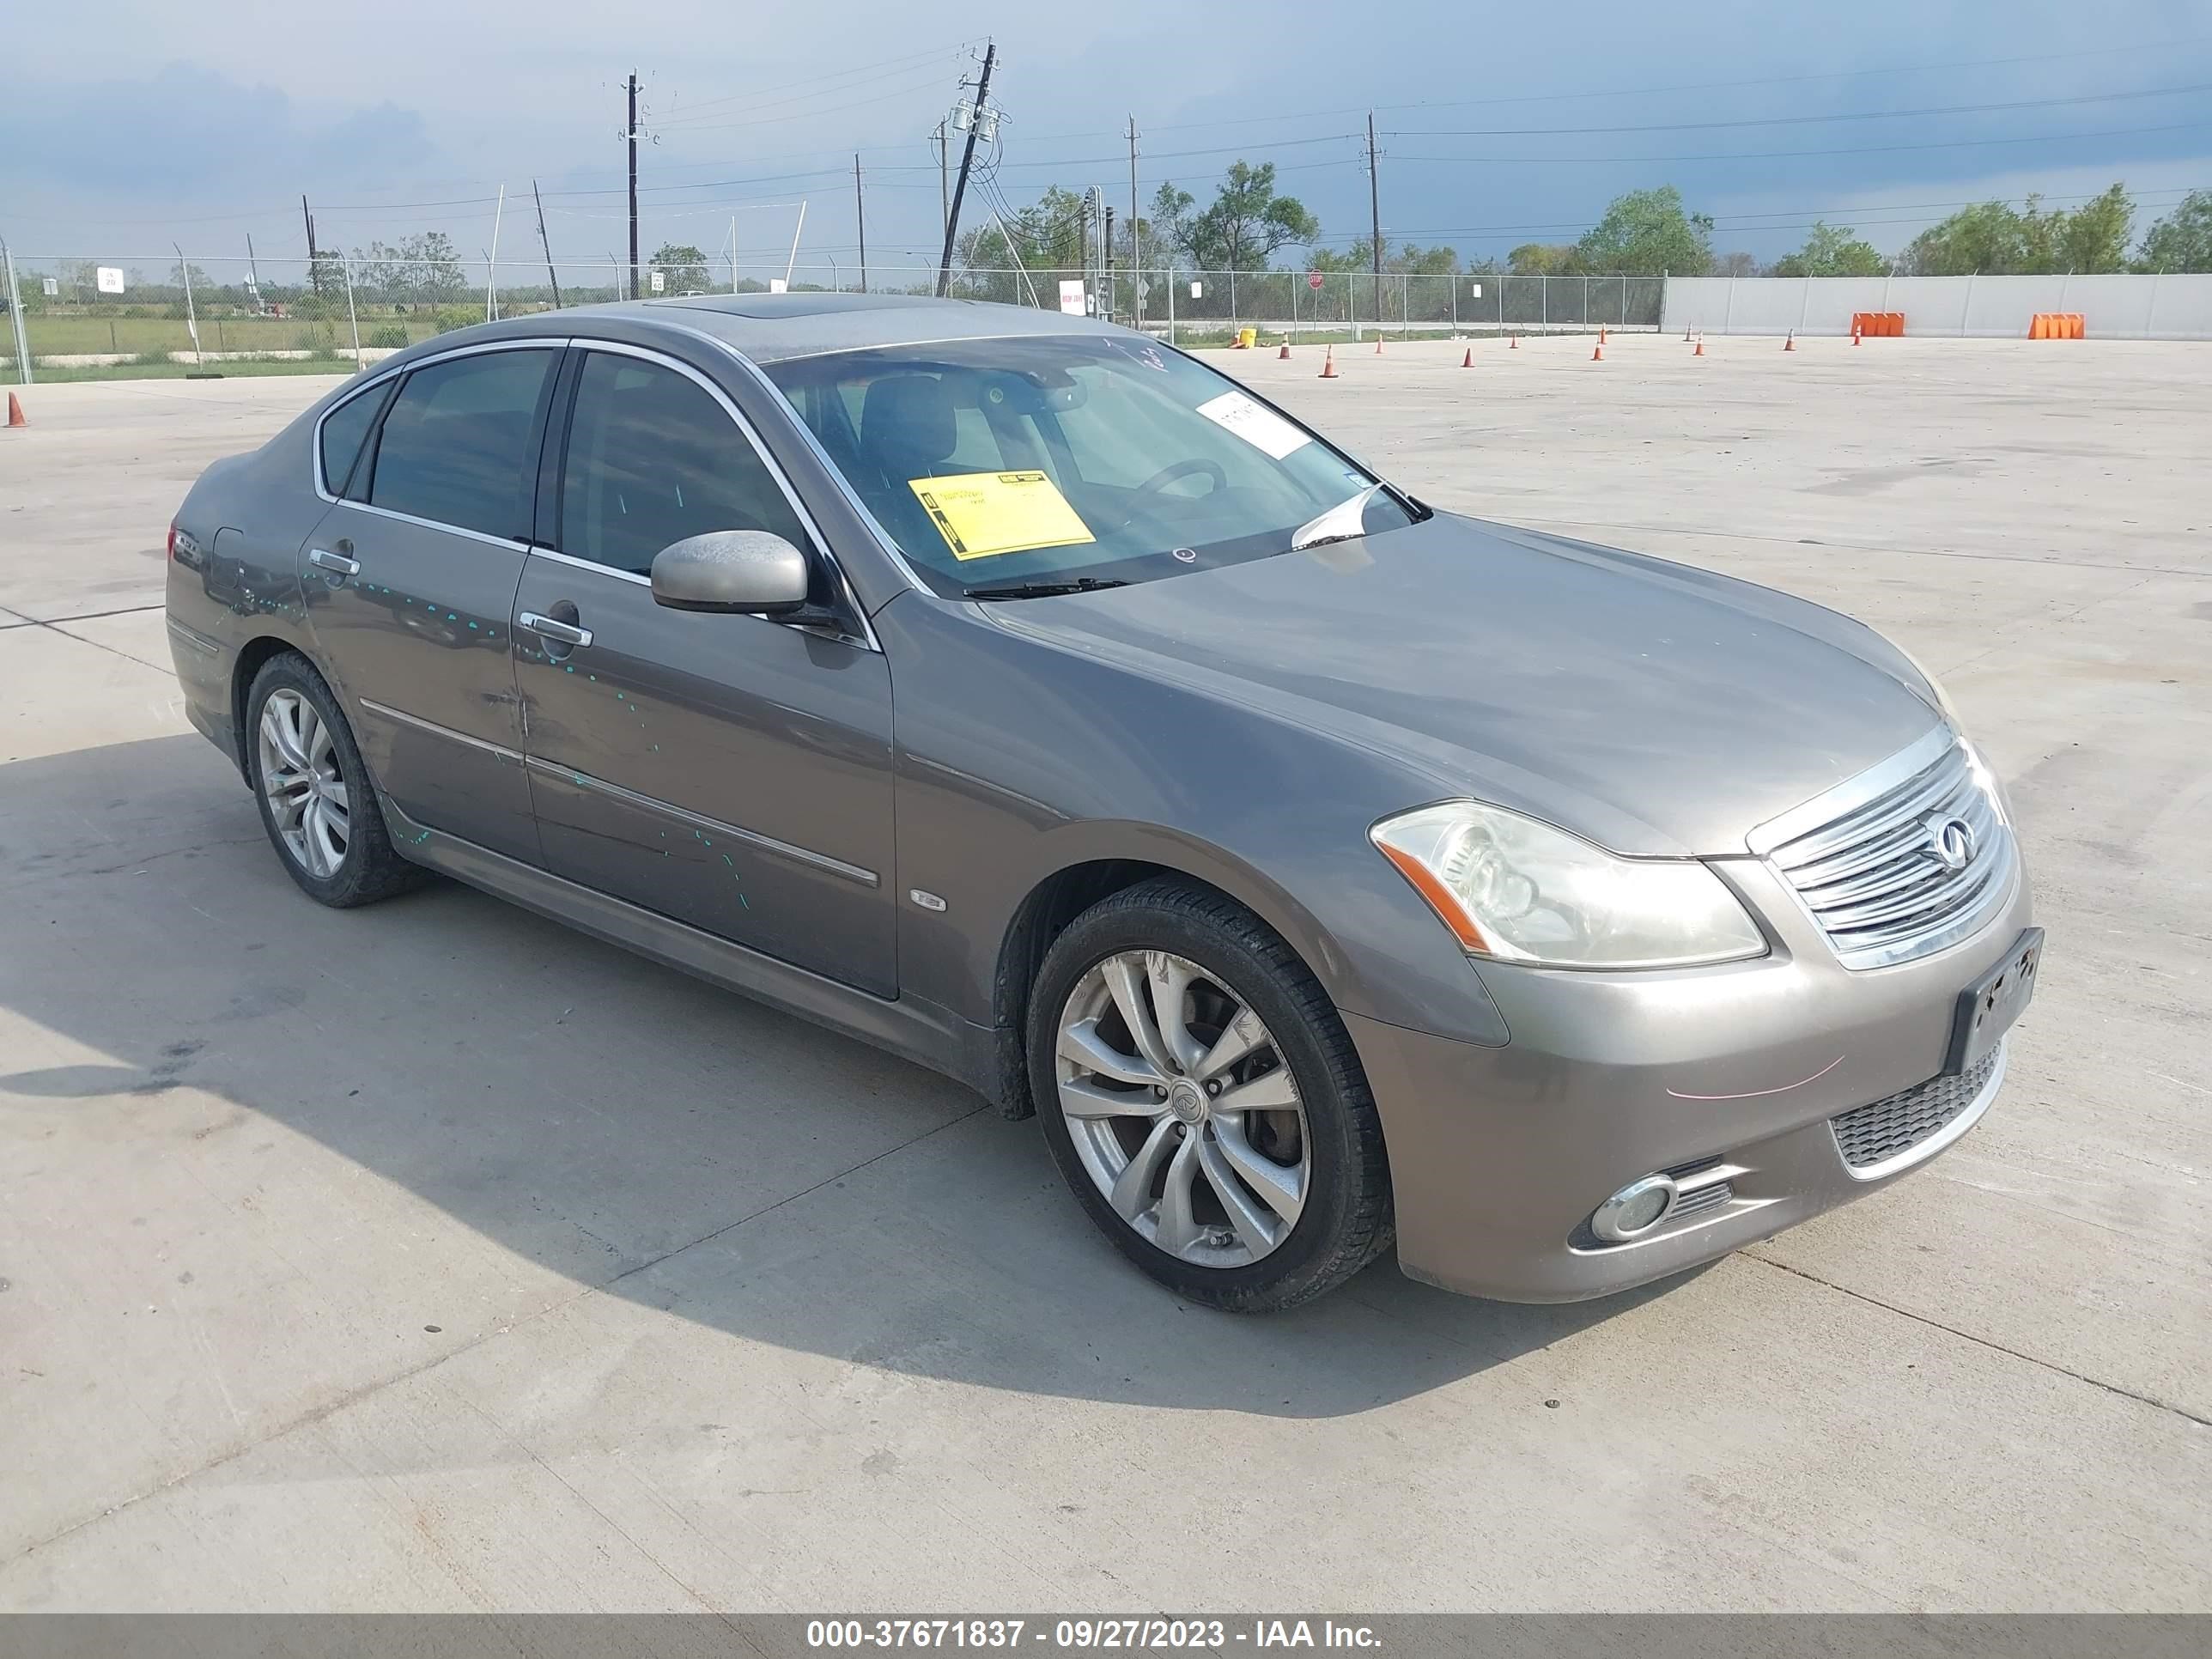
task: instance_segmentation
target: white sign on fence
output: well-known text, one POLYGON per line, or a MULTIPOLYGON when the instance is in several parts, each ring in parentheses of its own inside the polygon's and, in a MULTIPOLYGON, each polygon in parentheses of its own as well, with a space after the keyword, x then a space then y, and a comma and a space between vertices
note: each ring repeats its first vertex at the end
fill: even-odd
POLYGON ((1085 284, 1081 279, 1061 279, 1059 283, 1059 308, 1062 313, 1080 316, 1087 313, 1085 284))
POLYGON ((1471 284, 1472 296, 1478 299, 1481 297, 1482 292, 1482 285, 1479 281, 1471 284))
POLYGON ((657 295, 663 293, 665 289, 665 272, 656 268, 649 273, 649 285, 651 292, 657 295))
POLYGON ((58 278, 49 276, 43 279, 43 293, 47 297, 58 297, 59 291, 58 278))
POLYGON ((1194 300, 1202 298, 1203 291, 1203 283, 1196 281, 1190 283, 1190 297, 1194 300))
POLYGON ((104 294, 121 295, 125 292, 125 273, 122 269, 112 267, 96 267, 96 284, 98 291, 104 294))
POLYGON ((787 280, 781 278, 769 278, 769 292, 772 294, 782 294, 787 292, 787 280))

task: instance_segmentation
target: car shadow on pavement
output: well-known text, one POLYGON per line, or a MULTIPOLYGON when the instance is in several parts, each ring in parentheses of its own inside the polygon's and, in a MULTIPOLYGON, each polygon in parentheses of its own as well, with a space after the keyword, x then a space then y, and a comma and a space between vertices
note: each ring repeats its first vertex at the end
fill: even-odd
MULTIPOLYGON (((1150 1405, 1305 1417, 1354 1413, 1447 1384, 1632 1309, 1665 1287, 1587 1304, 1534 1308, 1464 1299, 1408 1281, 1388 1257, 1334 1296, 1284 1316, 1240 1319, 1188 1306, 1142 1277, 1097 1235, 1065 1190, 1033 1122, 1006 1123, 971 1092, 927 1072, 450 883, 354 913, 320 909, 285 878, 245 791, 201 738, 180 735, 0 765, 0 1006, 51 1034, 60 1064, 0 1066, 0 1111, 82 1162, 118 1156, 117 1214, 130 1206, 130 1158, 246 1160, 293 1131, 395 1188, 388 1224, 416 1251, 442 1238, 461 1278, 488 1254, 411 1201, 567 1281, 750 1340, 873 1367, 996 1389, 1150 1405)), ((330 1293, 355 1300, 339 1329, 370 1318, 464 1333, 484 1297, 408 1287, 400 1306, 368 1263, 330 1293)))

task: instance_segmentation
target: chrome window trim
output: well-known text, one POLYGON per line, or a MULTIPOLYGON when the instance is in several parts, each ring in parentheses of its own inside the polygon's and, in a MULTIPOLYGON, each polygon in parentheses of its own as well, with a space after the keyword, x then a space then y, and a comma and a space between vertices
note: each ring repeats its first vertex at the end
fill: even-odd
MULTIPOLYGON (((337 504, 343 500, 329 492, 322 465, 322 429, 328 418, 340 408, 389 381, 427 366, 472 355, 503 350, 533 349, 560 350, 573 343, 566 335, 556 337, 526 337, 469 343, 391 365, 380 365, 377 373, 336 400, 316 418, 311 447, 311 464, 314 493, 326 503, 337 504)), ((433 522, 396 514, 391 514, 418 524, 433 522)), ((458 530, 461 527, 436 524, 433 527, 458 530)), ((347 502, 351 505, 367 506, 360 502, 347 502)))
POLYGON ((575 556, 569 555, 540 544, 533 543, 526 550, 532 557, 544 559, 592 574, 650 587, 649 577, 602 564, 575 556))
POLYGON ((529 550, 528 544, 521 538, 499 536, 464 526, 432 520, 341 497, 332 504, 390 520, 477 541, 520 555, 529 550))
POLYGON ((2008 1061, 2008 1039, 2001 1038, 1996 1049, 1996 1058, 1989 1075, 1974 1098, 1955 1118, 1924 1139, 1887 1159, 1866 1166, 1852 1166, 1843 1154, 1841 1139, 1835 1135, 1834 1117, 1848 1114, 1833 1114, 1828 1122, 1839 1161, 1852 1180, 1863 1182, 1881 1180, 1905 1171, 1931 1158, 1959 1140, 1979 1121, 1991 1105, 2003 1081, 2008 1061))
MULTIPOLYGON (((754 426, 727 393, 696 367, 669 353, 623 342, 585 337, 570 340, 571 346, 586 352, 605 352, 655 363, 687 377, 708 393, 735 424, 808 533, 817 553, 826 563, 844 602, 859 622, 863 634, 856 642, 882 655, 883 650, 866 608, 861 605, 817 520, 763 441, 754 426)), ((562 562, 650 584, 648 579, 575 556, 560 553, 562 562)), ((565 463, 568 431, 564 429, 562 459, 565 463)), ((558 552, 555 550, 533 547, 534 553, 558 552)), ((556 477, 556 492, 564 487, 562 478, 556 477)), ((681 330, 712 340, 702 331, 681 330)), ((573 404, 568 424, 573 428, 573 404)))
POLYGON ((659 813, 697 830, 711 831, 762 850, 843 878, 871 888, 880 886, 879 876, 874 872, 826 854, 692 811, 675 804, 629 789, 540 756, 531 756, 525 762, 529 769, 563 778, 580 787, 647 811, 659 813))
POLYGON ((387 719, 426 732, 492 755, 503 761, 522 765, 526 757, 519 752, 458 731, 367 697, 358 697, 356 701, 361 708, 387 719))
POLYGON ((706 331, 686 325, 664 323, 659 325, 704 343, 726 356, 784 414, 787 425, 816 459, 897 574, 915 591, 931 594, 933 591, 918 577, 896 541, 871 511, 786 395, 762 368, 732 343, 706 331))

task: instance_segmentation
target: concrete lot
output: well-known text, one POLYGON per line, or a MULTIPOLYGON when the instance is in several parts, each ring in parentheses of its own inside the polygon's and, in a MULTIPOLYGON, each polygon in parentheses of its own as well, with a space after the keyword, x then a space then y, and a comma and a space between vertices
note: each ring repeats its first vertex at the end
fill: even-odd
POLYGON ((1435 502, 1625 544, 1776 584, 1871 620, 1941 673, 2014 792, 2051 939, 2045 977, 1996 1109, 1959 1149, 1910 1182, 1680 1281, 1598 1304, 1536 1310, 1454 1299, 1378 1267, 1320 1307, 1259 1322, 1183 1308, 1124 1266, 1064 1196, 1033 1124, 1006 1124, 955 1086, 452 885, 353 915, 317 909, 285 880, 239 781, 179 714, 160 611, 162 529, 198 468, 276 429, 321 381, 36 388, 28 431, 0 432, 0 1608, 1155 1609, 2212 1609, 2212 347, 1915 341, 1686 343, 1649 337, 1480 345, 1343 351, 1329 383, 1313 349, 1223 358, 1435 502))

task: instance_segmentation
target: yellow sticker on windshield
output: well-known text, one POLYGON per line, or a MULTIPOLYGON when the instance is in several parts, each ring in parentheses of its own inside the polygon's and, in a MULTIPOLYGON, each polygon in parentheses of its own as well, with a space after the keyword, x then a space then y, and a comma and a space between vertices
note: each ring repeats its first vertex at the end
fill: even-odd
POLYGON ((957 560, 966 561, 1029 550, 1091 543, 1097 539, 1049 477, 1041 471, 975 473, 913 479, 908 483, 957 560))

